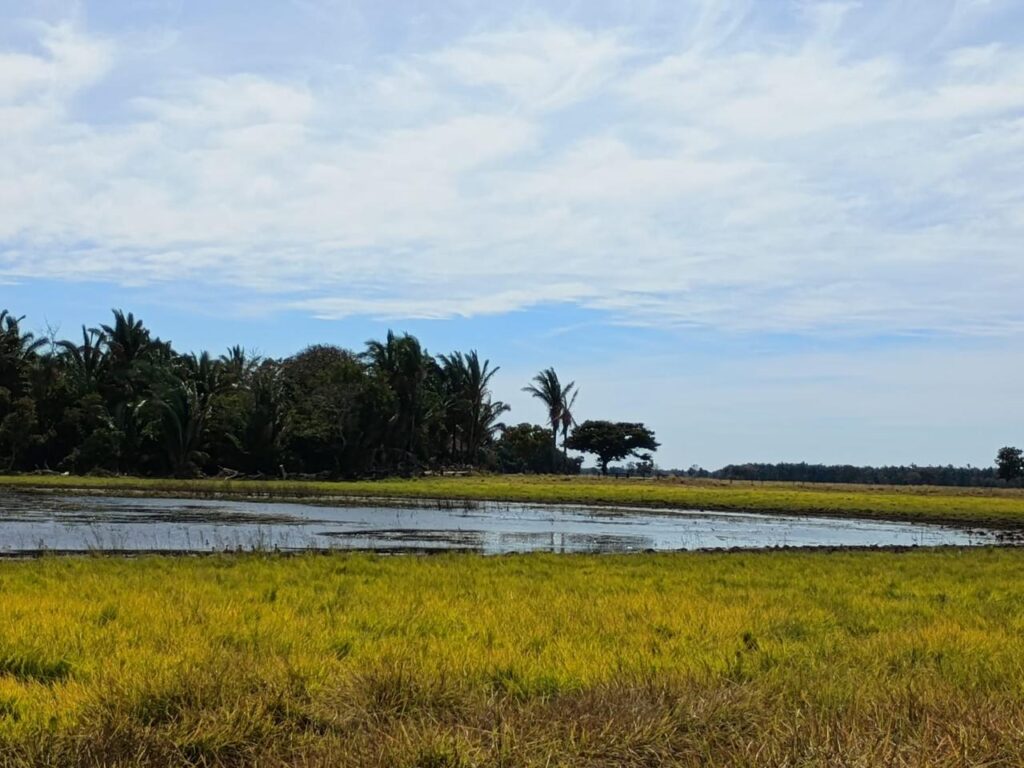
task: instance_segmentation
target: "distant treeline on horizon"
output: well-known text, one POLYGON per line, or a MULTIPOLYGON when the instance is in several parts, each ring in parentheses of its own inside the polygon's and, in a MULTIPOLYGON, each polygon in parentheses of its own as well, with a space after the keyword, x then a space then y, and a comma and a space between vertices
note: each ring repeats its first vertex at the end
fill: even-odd
POLYGON ((1019 479, 1008 483, 999 477, 996 468, 941 466, 870 466, 834 465, 782 462, 733 464, 711 471, 696 466, 686 470, 664 470, 669 475, 745 481, 870 484, 887 485, 930 485, 971 487, 1021 486, 1019 479))

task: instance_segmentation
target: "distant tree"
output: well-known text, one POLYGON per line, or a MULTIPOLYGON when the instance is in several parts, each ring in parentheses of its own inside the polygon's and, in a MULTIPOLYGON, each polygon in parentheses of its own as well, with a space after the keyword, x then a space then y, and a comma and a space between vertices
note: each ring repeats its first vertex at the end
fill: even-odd
POLYGON ((997 454, 996 461, 998 477, 1007 481, 1011 481, 1024 476, 1024 451, 1018 448, 1006 446, 1000 449, 997 454))
POLYGON ((0 449, 5 455, 7 472, 12 470, 16 465, 20 457, 39 437, 34 433, 38 425, 34 400, 28 397, 23 397, 14 401, 9 411, 0 421, 0 449))
POLYGON ((549 430, 543 426, 526 423, 521 423, 504 429, 495 446, 496 459, 499 471, 507 473, 550 473, 555 471, 555 459, 560 455, 552 451, 549 430))
POLYGON ((644 451, 655 451, 659 446, 653 432, 640 423, 633 423, 602 421, 585 421, 575 429, 566 442, 566 446, 571 449, 596 455, 602 474, 607 475, 609 462, 618 461, 630 456, 643 457, 643 461, 650 461, 650 456, 639 452, 644 451))
MULTIPOLYGON (((361 400, 366 382, 363 366, 357 357, 346 349, 328 345, 314 345, 284 361, 281 372, 283 390, 281 394, 264 393, 268 398, 281 397, 287 405, 284 415, 274 414, 271 402, 266 404, 268 412, 263 418, 269 428, 274 420, 287 422, 287 449, 292 458, 287 464, 299 471, 318 473, 352 474, 355 463, 370 458, 360 443, 364 432, 360 423, 361 400)), ((272 440, 269 435, 263 439, 272 446, 272 440)))
POLYGON ((68 442, 72 447, 62 462, 64 466, 79 473, 89 472, 97 469, 116 471, 120 458, 120 453, 123 436, 116 428, 99 394, 93 393, 82 397, 66 409, 59 427, 61 433, 68 436, 68 442))
POLYGON ((641 476, 646 477, 653 475, 655 468, 653 457, 650 453, 642 453, 637 455, 638 461, 636 465, 636 470, 641 476))
POLYGON ((562 426, 565 418, 572 424, 571 408, 575 400, 575 381, 563 385, 553 368, 548 368, 538 373, 533 379, 533 383, 522 389, 543 402, 547 410, 547 416, 551 431, 551 441, 552 449, 557 451, 557 439, 559 430, 562 426))

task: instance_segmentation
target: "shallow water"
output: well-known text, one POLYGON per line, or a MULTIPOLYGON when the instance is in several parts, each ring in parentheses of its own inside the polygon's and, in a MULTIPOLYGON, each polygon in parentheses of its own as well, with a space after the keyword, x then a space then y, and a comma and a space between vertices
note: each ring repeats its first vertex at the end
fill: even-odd
POLYGON ((815 546, 895 546, 978 545, 999 543, 998 531, 972 531, 930 524, 698 511, 492 503, 434 502, 357 502, 336 506, 193 499, 52 496, 14 493, 0 495, 0 554, 52 551, 182 551, 348 549, 389 551, 470 550, 491 554, 534 551, 563 552, 618 552, 742 547, 815 546))

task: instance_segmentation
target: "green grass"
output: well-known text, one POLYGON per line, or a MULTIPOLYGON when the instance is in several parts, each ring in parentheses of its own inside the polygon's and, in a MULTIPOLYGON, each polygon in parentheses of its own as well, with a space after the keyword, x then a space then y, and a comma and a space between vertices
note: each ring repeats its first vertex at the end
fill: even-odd
POLYGON ((225 765, 314 766, 733 766, 1022 765, 1024 755, 1024 552, 1008 549, 848 553, 806 552, 629 556, 390 557, 363 555, 48 558, 0 562, 0 765, 99 766, 225 765))
POLYGON ((620 480, 582 477, 502 476, 444 477, 345 482, 186 480, 42 476, 0 476, 0 489, 65 491, 82 490, 111 493, 140 493, 180 495, 257 495, 283 499, 379 496, 411 498, 635 505, 738 511, 870 517, 1012 527, 1024 526, 1024 490, 960 488, 755 483, 701 482, 673 480, 620 480))

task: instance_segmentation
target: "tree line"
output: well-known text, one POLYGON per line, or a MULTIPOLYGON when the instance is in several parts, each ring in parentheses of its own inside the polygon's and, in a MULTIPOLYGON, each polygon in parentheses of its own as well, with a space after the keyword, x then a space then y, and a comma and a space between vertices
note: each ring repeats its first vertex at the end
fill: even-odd
POLYGON ((1012 453, 1004 458, 1002 448, 996 467, 959 467, 951 465, 927 466, 914 465, 904 466, 868 466, 812 464, 804 462, 730 464, 717 470, 710 471, 694 466, 684 472, 672 472, 688 476, 741 481, 867 484, 888 485, 925 485, 975 487, 994 487, 1019 484, 1024 472, 1024 462, 1014 463, 1012 453))
POLYGON ((186 477, 205 475, 368 477, 455 468, 480 468, 502 472, 579 473, 583 459, 568 455, 569 449, 595 454, 601 467, 630 456, 646 456, 658 446, 653 433, 641 424, 588 421, 578 424, 573 413, 578 392, 574 382, 563 384, 552 367, 540 372, 524 389, 542 404, 547 423, 506 425, 504 418, 511 407, 492 396, 490 384, 499 368, 473 351, 432 356, 413 335, 388 332, 384 340, 369 340, 360 353, 332 345, 314 345, 286 358, 261 357, 234 346, 221 355, 179 353, 132 314, 114 309, 111 323, 82 328, 77 339, 39 338, 23 329, 23 319, 3 309, 0 313, 0 470, 90 472, 186 477))

